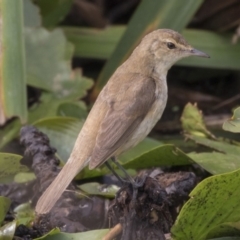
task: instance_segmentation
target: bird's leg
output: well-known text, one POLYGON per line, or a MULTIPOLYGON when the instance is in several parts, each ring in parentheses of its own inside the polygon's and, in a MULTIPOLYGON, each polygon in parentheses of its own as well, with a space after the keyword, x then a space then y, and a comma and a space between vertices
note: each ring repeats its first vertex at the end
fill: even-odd
POLYGON ((111 157, 111 159, 117 166, 125 175, 127 179, 131 184, 133 187, 133 189, 138 189, 136 188, 142 187, 146 179, 146 177, 142 178, 144 179, 138 183, 132 178, 122 166, 122 165, 118 163, 115 157, 111 157))
POLYGON ((106 166, 114 175, 121 183, 123 185, 125 181, 120 177, 108 162, 106 160, 105 164, 106 166))

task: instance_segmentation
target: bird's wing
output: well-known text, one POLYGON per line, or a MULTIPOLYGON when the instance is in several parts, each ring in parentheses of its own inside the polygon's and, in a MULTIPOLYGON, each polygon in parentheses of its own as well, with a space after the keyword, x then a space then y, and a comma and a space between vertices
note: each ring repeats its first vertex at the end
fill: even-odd
POLYGON ((92 154, 90 163, 88 168, 92 169, 104 163, 107 159, 111 157, 114 152, 126 142, 130 139, 133 133, 137 128, 140 124, 150 109, 155 100, 155 90, 156 86, 154 80, 150 78, 147 78, 138 74, 132 74, 127 77, 131 77, 128 82, 124 82, 124 84, 120 84, 116 90, 116 83, 107 87, 111 88, 115 88, 115 91, 110 91, 114 89, 107 89, 107 92, 114 92, 116 95, 108 94, 108 104, 109 108, 102 122, 96 139, 96 143, 92 154))

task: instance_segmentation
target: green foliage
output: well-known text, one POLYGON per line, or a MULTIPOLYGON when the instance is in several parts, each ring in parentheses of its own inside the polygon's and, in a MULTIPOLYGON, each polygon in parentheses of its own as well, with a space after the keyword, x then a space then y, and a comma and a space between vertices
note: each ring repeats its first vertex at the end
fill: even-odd
POLYGON ((17 222, 13 221, 11 222, 10 222, 6 224, 0 228, 0 239, 7 240, 11 240, 13 239, 16 228, 16 223, 17 222))
POLYGON ((52 28, 56 26, 67 14, 69 11, 73 2, 73 0, 56 0, 52 1, 46 0, 34 0, 34 1, 40 8, 42 17, 43 25, 44 27, 48 28, 52 28))
MULTIPOLYGON (((216 239, 235 239, 230 236, 240 236, 240 230, 239 226, 240 218, 239 195, 240 187, 239 183, 240 173, 240 168, 239 159, 240 149, 239 144, 235 145, 229 143, 230 141, 219 139, 213 136, 207 129, 202 119, 202 116, 196 106, 189 104, 185 108, 181 120, 187 137, 197 143, 214 150, 214 152, 192 153, 188 154, 191 158, 205 169, 213 174, 219 174, 215 176, 210 177, 199 183, 195 189, 190 193, 190 198, 181 210, 174 225, 171 230, 173 239, 180 240, 197 239, 195 240, 216 239)), ((238 109, 234 112, 234 116, 228 122, 224 124, 227 129, 236 132, 238 120, 238 109), (231 121, 235 122, 232 125, 231 121)))
POLYGON ((18 225, 23 224, 29 227, 30 227, 32 222, 34 221, 35 215, 34 211, 30 203, 25 203, 18 206, 14 209, 14 213, 16 214, 16 220, 18 225))
MULTIPOLYGON (((8 41, 10 52, 6 51, 7 61, 12 55, 14 61, 19 61, 15 63, 10 61, 14 66, 4 67, 5 71, 17 75, 5 78, 7 84, 3 84, 3 101, 5 105, 0 104, 0 112, 5 111, 0 116, 19 116, 30 124, 43 118, 49 117, 64 116, 76 117, 82 119, 87 116, 87 109, 86 104, 78 100, 85 96, 87 92, 93 85, 93 81, 87 78, 83 77, 80 70, 71 70, 71 63, 73 52, 73 46, 65 37, 63 30, 57 29, 50 31, 41 26, 40 9, 29 0, 23 0, 24 18, 25 30, 16 31, 16 27, 23 29, 16 25, 10 32, 11 26, 6 32, 6 37, 12 36, 10 41, 8 41), (45 90, 41 94, 39 101, 34 103, 28 110, 28 118, 25 117, 27 112, 23 112, 27 109, 26 96, 26 83, 38 89, 45 90), (26 47, 15 44, 16 40, 20 44, 18 35, 11 35, 11 31, 15 31, 22 36, 24 31, 24 38, 22 43, 26 47), (22 63, 24 66, 21 71, 25 73, 26 69, 26 76, 19 72, 17 66, 21 67, 22 63), (17 58, 17 50, 21 52, 21 59, 17 58), (12 49, 10 42, 14 45, 12 49), (24 91, 19 90, 24 88, 24 91), (10 91, 17 91, 16 93, 10 91), (15 46, 18 48, 16 51, 15 46), (6 70, 9 68, 11 71, 6 70)), ((16 137, 21 126, 20 122, 17 119, 7 124, 4 129, 0 129, 0 148, 4 147, 6 144, 16 137)), ((55 1, 49 9, 56 11, 49 19, 55 19, 51 24, 65 14, 54 9, 58 6, 66 11, 66 4, 71 6, 71 1, 55 1), (59 17, 56 17, 56 12, 60 13, 59 17)), ((3 15, 7 19, 12 17, 12 14, 16 14, 15 18, 19 15, 22 10, 20 5, 13 3, 14 7, 14 13, 3 15)), ((46 10, 46 1, 39 1, 38 4, 46 10)), ((3 12, 5 12, 5 7, 10 7, 4 0, 2 4, 3 12)), ((17 22, 21 23, 21 18, 11 22, 17 22)), ((0 122, 6 120, 3 118, 0 122)), ((48 15, 47 11, 44 12, 48 15)))
POLYGON ((38 240, 42 239, 47 240, 70 240, 68 239, 75 240, 80 240, 78 239, 85 240, 98 240, 103 238, 109 231, 109 229, 94 230, 80 233, 66 233, 62 232, 60 233, 58 229, 53 229, 53 230, 44 236, 40 238, 35 239, 38 240))
MULTIPOLYGON (((211 177, 203 181, 191 192, 189 201, 185 204, 180 213, 171 232, 172 232, 173 239, 182 240, 188 240, 192 239, 199 240, 203 240, 207 239, 210 234, 211 238, 218 234, 217 230, 219 231, 221 226, 226 224, 235 223, 240 221, 240 216, 239 195, 240 187, 239 183, 240 179, 240 170, 237 171, 217 176, 211 177)), ((232 236, 232 230, 231 228, 224 232, 225 236, 232 236)))
POLYGON ((0 153, 0 182, 3 183, 12 182, 15 175, 20 172, 26 172, 30 170, 26 167, 27 166, 21 165, 20 161, 22 158, 23 157, 18 155, 6 153, 0 153))
POLYGON ((10 199, 6 198, 7 197, 0 196, 0 223, 1 225, 3 221, 7 212, 9 209, 11 203, 10 199))
POLYGON ((50 139, 51 145, 57 149, 57 152, 60 157, 60 159, 66 162, 72 150, 74 143, 83 124, 84 123, 75 118, 63 117, 56 117, 54 118, 48 118, 42 119, 37 122, 34 123, 34 127, 35 125, 39 130, 48 135, 49 139, 50 139))
MULTIPOLYGON (((5 125, 0 131, 0 149, 18 135, 22 122, 33 124, 50 137, 51 145, 55 147, 61 160, 66 161, 71 152, 72 148, 88 112, 86 104, 81 100, 93 85, 93 81, 83 76, 80 70, 72 70, 71 63, 74 54, 79 57, 105 59, 109 59, 98 79, 92 97, 96 96, 113 72, 129 55, 136 45, 145 34, 157 28, 171 28, 182 32, 185 38, 195 47, 207 52, 212 58, 208 61, 185 59, 177 64, 187 66, 201 66, 215 68, 239 69, 239 44, 232 45, 230 41, 231 36, 207 31, 184 29, 203 0, 163 0, 141 1, 132 18, 127 26, 112 26, 102 30, 74 27, 66 27, 58 28, 59 24, 69 11, 72 5, 73 0, 58 0, 54 1, 44 0, 29 0, 17 1, 1 0, 0 5, 2 27, 0 45, 5 47, 1 49, 0 114, 0 123, 5 123, 6 119, 14 116, 18 117, 5 125), (26 85, 32 86, 40 92, 40 97, 28 108, 26 98, 26 85)), ((206 152, 186 154, 173 145, 164 145, 158 141, 147 138, 141 143, 121 156, 119 160, 126 169, 136 169, 166 166, 187 165, 195 162, 203 168, 216 176, 208 178, 199 184, 190 195, 190 200, 184 205, 172 230, 173 238, 179 240, 196 239, 237 240, 239 235, 239 179, 240 175, 239 168, 240 143, 224 140, 216 137, 205 127, 201 112, 194 106, 188 103, 181 118, 186 137, 196 143, 208 148, 206 152)), ((11 181, 24 182, 32 180, 34 177, 25 166, 20 165, 21 156, 10 154, 0 153, 0 179, 2 183, 11 181)), ((34 213, 29 205, 23 205, 15 209, 17 222, 11 222, 1 227, 0 232, 0 239, 12 239, 15 231, 16 225, 21 223, 27 225, 34 219, 34 213)), ((73 234, 61 233, 58 229, 54 229, 41 239, 101 239, 109 230, 105 229, 73 234)), ((97 183, 87 183, 79 186, 81 190, 90 195, 94 194, 106 197, 113 197, 117 189, 113 186, 109 189, 97 183)), ((239 133, 240 107, 234 111, 233 117, 224 124, 223 128, 228 131, 239 133)), ((108 171, 105 166, 91 171, 86 167, 77 177, 82 179, 105 175, 108 171)), ((10 205, 10 200, 0 196, 0 220, 2 224, 10 205)))
MULTIPOLYGON (((183 128, 185 132, 186 137, 192 140, 198 144, 202 145, 215 151, 212 152, 205 152, 197 153, 193 152, 188 154, 189 157, 209 172, 213 174, 219 174, 224 173, 235 170, 240 168, 240 164, 238 159, 240 152, 240 148, 239 143, 231 141, 227 139, 216 138, 206 127, 203 121, 201 112, 197 109, 196 105, 189 104, 186 105, 181 118, 183 128)), ((226 123, 223 124, 226 125, 226 123)))
POLYGON ((239 133, 240 131, 240 107, 238 107, 238 108, 234 110, 234 114, 233 114, 232 118, 225 122, 224 121, 223 128, 224 130, 236 133, 239 133))
POLYGON ((88 183, 82 184, 78 186, 81 190, 90 195, 97 195, 110 198, 114 198, 116 193, 120 188, 115 185, 103 185, 96 182, 92 182, 88 183))
POLYGON ((0 20, 1 24, 0 41, 0 97, 0 125, 4 124, 6 120, 14 116, 18 116, 24 124, 27 120, 27 112, 26 81, 25 50, 24 46, 23 31, 23 24, 22 1, 16 1, 0 0, 0 20))

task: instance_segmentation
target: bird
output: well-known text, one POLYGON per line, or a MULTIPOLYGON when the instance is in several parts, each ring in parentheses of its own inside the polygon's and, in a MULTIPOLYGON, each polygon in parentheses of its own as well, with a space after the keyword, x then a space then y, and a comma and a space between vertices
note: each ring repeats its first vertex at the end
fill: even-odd
POLYGON ((145 35, 139 44, 133 51, 127 60, 119 66, 110 78, 99 94, 77 138, 73 149, 67 162, 54 180, 44 192, 36 204, 35 211, 38 215, 48 214, 76 175, 85 167, 89 164, 89 169, 93 169, 99 167, 111 158, 116 158, 121 154, 135 146, 146 137, 161 117, 166 105, 168 93, 167 82, 167 73, 171 66, 180 59, 191 56, 195 56, 209 58, 209 55, 194 48, 189 44, 180 33, 170 29, 157 29, 145 35))

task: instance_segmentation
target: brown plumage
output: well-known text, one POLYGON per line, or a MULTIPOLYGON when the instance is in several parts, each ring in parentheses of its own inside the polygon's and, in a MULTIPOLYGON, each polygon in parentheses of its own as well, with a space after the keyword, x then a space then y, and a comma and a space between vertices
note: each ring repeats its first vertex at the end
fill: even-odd
POLYGON ((175 62, 182 58, 193 55, 204 57, 208 57, 206 54, 192 48, 180 34, 174 31, 167 29, 160 29, 146 35, 127 60, 117 69, 99 95, 83 127, 80 132, 70 157, 66 164, 56 178, 39 199, 35 209, 37 214, 44 214, 50 211, 63 192, 78 172, 88 164, 90 169, 100 166, 112 156, 117 156, 142 141, 151 130, 160 118, 165 107, 167 99, 167 89, 166 78, 168 70, 175 62))

